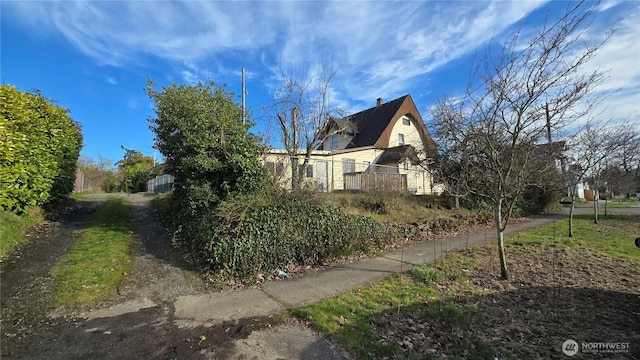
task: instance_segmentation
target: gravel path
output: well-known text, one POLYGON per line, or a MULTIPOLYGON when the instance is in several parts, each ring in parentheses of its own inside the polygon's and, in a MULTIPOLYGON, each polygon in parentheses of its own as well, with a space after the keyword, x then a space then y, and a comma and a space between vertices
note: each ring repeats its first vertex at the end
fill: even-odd
POLYGON ((56 222, 50 222, 46 221, 35 227, 26 235, 32 240, 17 250, 6 260, 0 263, 1 282, 0 299, 2 335, 1 350, 4 355, 11 347, 13 342, 29 336, 37 328, 44 324, 48 325, 57 321, 48 318, 47 314, 55 310, 52 304, 53 279, 50 273, 53 267, 69 250, 79 236, 79 232, 87 226, 90 219, 102 200, 96 199, 71 209, 56 222))

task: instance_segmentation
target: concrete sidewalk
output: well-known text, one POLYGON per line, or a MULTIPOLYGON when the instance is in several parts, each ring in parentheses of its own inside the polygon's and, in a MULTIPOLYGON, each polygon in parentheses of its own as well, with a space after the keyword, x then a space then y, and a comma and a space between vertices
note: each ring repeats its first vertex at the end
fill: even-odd
MULTIPOLYGON (((355 288, 379 281, 390 275, 415 265, 431 262, 445 255, 448 250, 454 250, 494 241, 496 236, 494 228, 487 228, 484 232, 465 233, 439 239, 420 242, 375 258, 371 258, 348 264, 341 264, 296 276, 279 281, 268 282, 257 288, 203 295, 181 296, 175 303, 174 322, 179 326, 212 326, 222 322, 244 318, 279 314, 285 312, 288 308, 301 306, 341 294, 355 288)), ((269 358, 288 359, 344 359, 350 357, 335 345, 303 325, 286 322, 273 328, 254 332, 249 338, 234 342, 233 359, 269 358)), ((535 218, 524 222, 509 225, 504 235, 509 235, 548 224, 566 217, 568 215, 563 214, 535 218)))
MULTIPOLYGON (((171 304, 157 303, 147 298, 140 298, 85 314, 86 319, 100 319, 109 318, 113 323, 121 320, 123 314, 136 314, 164 308, 164 314, 153 322, 159 324, 166 324, 172 329, 197 328, 201 326, 209 328, 225 323, 281 314, 293 307, 298 307, 341 294, 355 288, 376 282, 402 270, 408 270, 411 266, 431 262, 446 255, 449 250, 461 249, 488 242, 495 242, 495 228, 489 227, 483 230, 414 243, 381 256, 345 264, 339 264, 263 284, 259 287, 204 294, 178 296, 171 304)), ((295 319, 288 319, 272 327, 251 332, 248 337, 234 340, 224 358, 239 359, 348 359, 349 355, 334 344, 295 319)), ((526 221, 510 224, 504 235, 509 235, 548 224, 566 217, 566 210, 564 214, 532 218, 526 221)), ((210 352, 200 354, 207 358, 217 358, 210 352)), ((586 208, 580 208, 575 213, 590 211, 586 208)))
MULTIPOLYGON (((267 282, 256 288, 202 295, 182 296, 175 302, 175 318, 184 325, 211 325, 224 321, 247 317, 268 315, 284 312, 290 307, 298 307, 340 294, 361 286, 373 283, 401 270, 406 270, 415 265, 431 262, 445 255, 448 250, 454 250, 488 242, 493 242, 496 236, 494 228, 489 228, 485 232, 465 233, 436 240, 430 240, 412 244, 406 247, 375 258, 370 258, 347 264, 341 264, 296 276, 280 281, 267 282)), ((554 215, 535 218, 521 223, 513 224, 507 228, 505 235, 509 235, 541 226, 563 218, 567 215, 554 215)))

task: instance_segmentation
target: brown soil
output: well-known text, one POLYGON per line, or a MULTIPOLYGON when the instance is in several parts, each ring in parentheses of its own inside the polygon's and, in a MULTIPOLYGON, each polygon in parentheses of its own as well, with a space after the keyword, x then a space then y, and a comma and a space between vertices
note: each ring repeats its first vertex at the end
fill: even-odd
POLYGON ((474 353, 483 353, 482 344, 487 344, 494 350, 486 350, 481 358, 518 359, 541 359, 570 358, 562 353, 561 346, 565 340, 574 339, 578 344, 590 342, 630 343, 629 351, 618 353, 580 354, 576 358, 591 358, 640 359, 640 262, 616 258, 589 252, 538 246, 508 248, 508 265, 512 275, 509 281, 500 280, 495 247, 485 246, 459 251, 468 258, 473 258, 476 266, 463 270, 471 281, 464 285, 452 279, 445 279, 437 283, 442 290, 440 306, 445 307, 447 297, 452 296, 457 307, 469 315, 450 318, 436 316, 423 305, 403 310, 403 316, 398 317, 395 312, 381 315, 379 332, 374 335, 381 340, 397 342, 405 349, 406 354, 431 354, 445 358, 454 354, 465 358, 474 353))

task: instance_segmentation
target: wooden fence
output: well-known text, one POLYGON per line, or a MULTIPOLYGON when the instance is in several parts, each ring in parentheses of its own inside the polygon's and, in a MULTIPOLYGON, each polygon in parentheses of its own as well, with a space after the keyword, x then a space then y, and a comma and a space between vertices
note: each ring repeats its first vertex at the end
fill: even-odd
POLYGON ((344 190, 349 191, 376 192, 407 192, 407 174, 388 173, 366 172, 344 173, 344 190))

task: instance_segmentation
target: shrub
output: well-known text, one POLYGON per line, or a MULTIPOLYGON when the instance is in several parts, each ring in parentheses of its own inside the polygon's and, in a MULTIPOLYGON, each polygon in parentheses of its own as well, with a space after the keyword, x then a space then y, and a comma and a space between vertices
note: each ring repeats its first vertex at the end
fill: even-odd
POLYGON ((150 118, 151 128, 155 135, 156 146, 165 158, 166 173, 175 175, 175 198, 180 201, 179 212, 188 219, 202 211, 207 212, 216 207, 218 203, 232 197, 258 191, 265 177, 266 170, 258 159, 261 149, 258 138, 248 133, 251 124, 239 122, 243 112, 242 108, 233 101, 233 93, 211 81, 192 86, 171 84, 156 91, 154 82, 149 81, 146 92, 154 100, 156 118, 150 118))
POLYGON ((339 208, 322 202, 312 195, 291 194, 276 190, 274 193, 248 197, 238 197, 221 203, 215 212, 200 212, 198 216, 191 221, 180 226, 180 237, 194 247, 209 270, 239 279, 246 280, 255 279, 255 275, 259 273, 267 274, 294 265, 310 265, 323 263, 344 256, 360 253, 369 253, 383 247, 392 240, 392 234, 390 229, 365 216, 346 215, 339 208))
POLYGON ((68 110, 54 104, 37 92, 33 93, 20 92, 14 86, 0 85, 0 208, 20 213, 24 212, 28 206, 41 205, 47 202, 64 198, 70 194, 74 187, 75 173, 80 150, 82 146, 82 137, 79 124, 69 117, 68 110))

